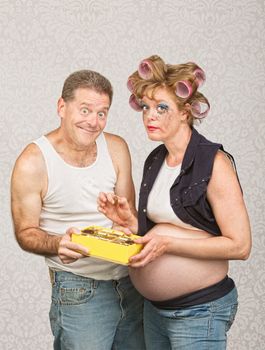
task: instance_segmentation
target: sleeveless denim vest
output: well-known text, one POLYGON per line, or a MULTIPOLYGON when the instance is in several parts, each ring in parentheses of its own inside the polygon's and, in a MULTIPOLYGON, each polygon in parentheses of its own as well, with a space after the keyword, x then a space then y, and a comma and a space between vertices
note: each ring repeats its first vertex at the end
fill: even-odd
MULTIPOLYGON (((219 149, 226 153, 236 170, 234 159, 228 152, 224 151, 223 146, 218 143, 213 143, 197 132, 196 129, 192 128, 192 135, 184 156, 180 174, 175 180, 170 190, 170 196, 171 206, 176 215, 184 222, 217 236, 222 235, 206 196, 207 186, 211 177, 214 160, 216 154, 219 149)), ((138 234, 143 235, 155 225, 147 216, 147 206, 148 196, 151 190, 160 169, 168 152, 163 143, 152 151, 145 162, 139 197, 138 216, 139 227, 138 234)))

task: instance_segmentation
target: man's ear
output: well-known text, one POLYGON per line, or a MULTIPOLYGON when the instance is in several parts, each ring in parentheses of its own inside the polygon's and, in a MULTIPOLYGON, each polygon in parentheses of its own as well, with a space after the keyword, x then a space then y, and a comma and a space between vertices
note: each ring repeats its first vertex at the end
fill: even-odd
POLYGON ((62 118, 64 117, 65 103, 64 99, 61 97, 60 97, 57 103, 57 112, 58 116, 62 118))

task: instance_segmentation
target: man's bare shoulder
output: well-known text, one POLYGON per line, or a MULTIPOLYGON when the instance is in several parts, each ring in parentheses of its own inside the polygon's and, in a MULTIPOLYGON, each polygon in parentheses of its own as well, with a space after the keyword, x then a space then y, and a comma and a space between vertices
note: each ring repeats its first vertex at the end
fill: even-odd
POLYGON ((36 144, 32 143, 30 143, 30 144, 26 146, 17 159, 14 168, 14 173, 18 172, 19 174, 32 175, 43 175, 43 173, 46 170, 45 163, 43 156, 39 148, 36 144))
POLYGON ((116 171, 118 174, 118 171, 125 168, 130 169, 131 165, 131 158, 128 146, 125 140, 121 137, 117 135, 109 133, 104 132, 104 135, 107 143, 108 149, 112 159, 116 171))
POLYGON ((122 137, 115 134, 110 133, 106 132, 104 132, 105 140, 106 138, 107 143, 114 146, 127 146, 127 144, 125 140, 122 137))
POLYGON ((113 153, 113 152, 117 154, 126 153, 130 152, 127 144, 125 140, 121 137, 115 134, 104 132, 104 135, 110 152, 113 153))

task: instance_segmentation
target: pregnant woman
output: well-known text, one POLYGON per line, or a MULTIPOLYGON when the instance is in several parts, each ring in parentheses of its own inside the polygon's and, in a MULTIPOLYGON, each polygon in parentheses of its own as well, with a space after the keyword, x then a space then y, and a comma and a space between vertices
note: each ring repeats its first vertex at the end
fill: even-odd
POLYGON ((134 216, 125 198, 118 197, 111 193, 100 193, 98 201, 99 210, 115 222, 126 229, 143 236, 135 241, 144 245, 143 250, 130 259, 130 274, 133 284, 145 298, 144 321, 146 346, 148 350, 156 350, 179 349, 183 350, 226 349, 227 333, 234 319, 238 305, 237 292, 234 282, 228 275, 228 260, 244 260, 249 257, 251 246, 251 237, 249 220, 232 156, 224 150, 221 144, 209 141, 194 128, 194 122, 199 121, 207 115, 209 108, 209 101, 198 91, 205 78, 205 72, 193 62, 176 65, 166 64, 159 56, 151 56, 141 62, 137 70, 129 78, 127 85, 131 92, 130 105, 137 111, 141 111, 146 132, 150 140, 162 143, 150 153, 145 162, 139 199, 138 218, 134 216))

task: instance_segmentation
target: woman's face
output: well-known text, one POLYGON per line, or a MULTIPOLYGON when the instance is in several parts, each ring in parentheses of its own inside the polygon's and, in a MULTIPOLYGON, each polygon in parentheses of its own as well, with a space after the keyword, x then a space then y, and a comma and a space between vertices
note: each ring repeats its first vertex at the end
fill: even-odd
POLYGON ((153 99, 145 95, 142 99, 142 105, 143 121, 149 138, 154 141, 159 141, 166 142, 172 140, 177 134, 180 129, 181 125, 187 119, 186 112, 179 110, 174 97, 166 88, 159 88, 153 95, 153 99))

